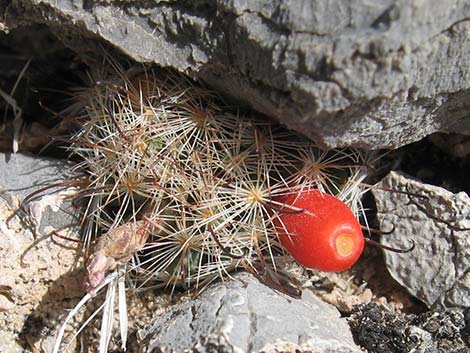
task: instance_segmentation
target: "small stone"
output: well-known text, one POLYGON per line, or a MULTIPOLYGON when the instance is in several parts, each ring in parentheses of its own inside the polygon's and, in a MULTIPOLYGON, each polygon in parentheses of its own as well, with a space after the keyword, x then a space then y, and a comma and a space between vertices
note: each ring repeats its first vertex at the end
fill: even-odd
POLYGON ((14 303, 6 296, 0 293, 0 312, 7 311, 8 311, 14 308, 14 303))

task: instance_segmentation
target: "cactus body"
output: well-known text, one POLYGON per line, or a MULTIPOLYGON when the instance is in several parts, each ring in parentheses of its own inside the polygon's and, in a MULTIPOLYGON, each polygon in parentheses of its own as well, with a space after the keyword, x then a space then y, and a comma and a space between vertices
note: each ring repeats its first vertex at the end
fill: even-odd
MULTIPOLYGON (((283 195, 316 189, 332 194, 339 195, 357 180, 363 177, 360 154, 349 151, 322 151, 311 142, 275 123, 262 118, 241 116, 224 106, 213 93, 174 73, 145 70, 124 72, 119 70, 114 76, 104 77, 76 93, 76 103, 72 109, 81 126, 72 138, 71 150, 82 158, 77 168, 89 174, 89 183, 81 196, 89 197, 84 220, 86 238, 89 240, 130 223, 145 222, 159 225, 158 229, 154 227, 139 255, 134 257, 131 277, 140 284, 158 282, 180 285, 189 285, 224 275, 239 267, 257 272, 261 263, 276 269, 277 258, 287 255, 279 240, 279 210, 287 207, 274 201, 283 195)), ((343 198, 353 204, 359 201, 348 192, 343 198)))

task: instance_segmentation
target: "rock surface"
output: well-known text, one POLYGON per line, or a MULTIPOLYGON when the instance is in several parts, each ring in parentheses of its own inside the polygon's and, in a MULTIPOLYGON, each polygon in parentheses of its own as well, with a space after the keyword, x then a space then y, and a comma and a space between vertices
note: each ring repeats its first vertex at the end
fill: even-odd
POLYGON ((46 25, 69 47, 88 56, 99 48, 92 39, 101 38, 137 61, 154 63, 175 68, 205 81, 215 88, 250 105, 259 111, 277 119, 328 147, 350 145, 373 148, 402 146, 437 131, 448 131, 469 134, 470 80, 470 3, 466 0, 434 0, 428 1, 384 0, 372 2, 366 0, 325 2, 321 1, 264 0, 255 2, 220 0, 214 2, 198 1, 155 2, 149 1, 18 0, 0 2, 3 31, 23 26, 46 25))
POLYGON ((399 174, 391 172, 378 186, 405 192, 403 193, 385 191, 378 189, 372 190, 376 201, 381 229, 395 229, 392 234, 382 236, 381 242, 385 245, 397 248, 408 248, 413 240, 416 246, 413 252, 402 254, 391 252, 385 252, 385 258, 389 272, 397 281, 407 288, 409 292, 429 306, 435 305, 466 308, 470 307, 470 198, 465 192, 454 194, 442 188, 422 183, 399 174))
POLYGON ((337 310, 316 298, 308 292, 304 292, 302 299, 294 299, 279 293, 260 283, 252 275, 240 274, 235 280, 213 286, 195 299, 172 307, 166 312, 155 317, 153 323, 140 332, 145 347, 141 352, 179 352, 188 351, 209 352, 361 352, 353 342, 346 321, 340 318, 337 310))
MULTIPOLYGON (((67 164, 65 161, 45 158, 40 158, 23 154, 0 154, 0 185, 2 192, 12 195, 21 201, 34 192, 65 180, 64 172, 67 164)), ((47 227, 53 224, 55 229, 67 228, 78 222, 77 218, 78 214, 71 206, 69 201, 65 200, 73 193, 73 188, 61 187, 47 189, 32 198, 24 207, 30 216, 28 220, 35 225, 38 235, 44 235, 49 233, 47 227)))
POLYGON ((348 319, 356 341, 370 353, 395 352, 417 352, 436 353, 440 352, 453 353, 466 353, 470 352, 465 314, 458 310, 452 309, 440 311, 431 311, 417 315, 394 314, 384 310, 376 304, 371 303, 356 307, 351 317, 348 319))

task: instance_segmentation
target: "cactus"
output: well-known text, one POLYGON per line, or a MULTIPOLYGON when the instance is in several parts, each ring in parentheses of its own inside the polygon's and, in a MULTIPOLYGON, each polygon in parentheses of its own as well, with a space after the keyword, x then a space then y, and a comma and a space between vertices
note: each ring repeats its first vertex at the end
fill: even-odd
POLYGON ((275 273, 278 269, 279 260, 288 256, 279 239, 280 212, 300 212, 296 208, 275 201, 284 195, 315 189, 340 197, 356 212, 360 211, 360 182, 365 175, 366 163, 360 153, 350 150, 322 151, 312 142, 272 121, 256 116, 242 116, 224 104, 217 95, 183 76, 170 71, 144 68, 125 71, 112 62, 108 69, 91 76, 91 86, 73 91, 74 102, 66 113, 77 123, 78 129, 70 139, 70 151, 81 160, 73 169, 87 173, 86 184, 76 199, 86 200, 82 221, 86 247, 90 256, 87 272, 87 290, 92 295, 103 286, 105 274, 121 263, 120 272, 125 267, 126 279, 134 286, 166 285, 198 288, 218 277, 229 276, 233 270, 242 269, 254 272, 267 267, 275 273), (92 249, 92 240, 107 236, 115 241, 104 245, 98 239, 99 248, 92 249), (138 241, 129 236, 133 230, 139 234, 138 241))
MULTIPOLYGON (((88 240, 122 225, 143 220, 161 226, 149 236, 141 258, 136 257, 132 269, 133 278, 141 283, 161 281, 175 285, 190 285, 217 275, 224 275, 237 268, 255 269, 253 264, 263 258, 276 269, 276 257, 286 255, 279 242, 275 222, 280 205, 273 199, 284 194, 315 188, 334 195, 345 189, 347 178, 362 173, 364 163, 359 154, 348 151, 322 151, 311 142, 271 121, 261 118, 240 116, 221 104, 216 95, 176 73, 143 70, 120 71, 116 78, 102 78, 91 87, 79 92, 74 110, 83 126, 71 139, 73 152, 81 157, 82 162, 75 167, 88 173, 89 183, 80 197, 89 196, 85 218, 85 233, 88 240)), ((353 197, 349 204, 356 204, 358 199, 353 197)))

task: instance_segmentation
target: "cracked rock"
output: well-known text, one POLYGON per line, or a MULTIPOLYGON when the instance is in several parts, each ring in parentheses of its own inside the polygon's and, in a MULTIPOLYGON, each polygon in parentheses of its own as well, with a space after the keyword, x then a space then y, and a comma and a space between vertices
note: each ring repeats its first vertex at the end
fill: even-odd
POLYGON ((205 291, 196 299, 173 306, 166 312, 155 317, 152 324, 140 331, 144 348, 140 352, 181 352, 185 351, 204 352, 354 352, 361 352, 353 342, 346 320, 340 318, 339 312, 331 306, 321 301, 308 292, 304 292, 301 299, 294 299, 278 292, 262 284, 249 274, 239 274, 231 281, 214 285, 205 291))
POLYGON ((394 172, 392 172, 380 182, 379 187, 401 191, 405 193, 392 192, 374 189, 373 193, 376 200, 378 218, 382 230, 395 228, 394 233, 380 237, 382 244, 396 248, 408 248, 413 240, 416 245, 412 252, 402 254, 386 251, 385 258, 388 269, 392 276, 412 294, 429 306, 457 307, 466 308, 470 307, 470 197, 464 192, 454 194, 440 187, 425 184, 394 172))
POLYGON ((46 26, 69 47, 87 58, 100 51, 95 39, 112 45, 136 61, 153 63, 173 68, 207 82, 210 86, 303 133, 326 147, 351 145, 371 148, 396 147, 418 140, 437 131, 470 134, 470 78, 470 21, 470 6, 468 0, 405 0, 355 1, 267 0, 252 2, 227 0, 207 1, 153 1, 35 0, 12 0, 0 2, 0 28, 6 31, 29 26, 31 34, 46 26))

